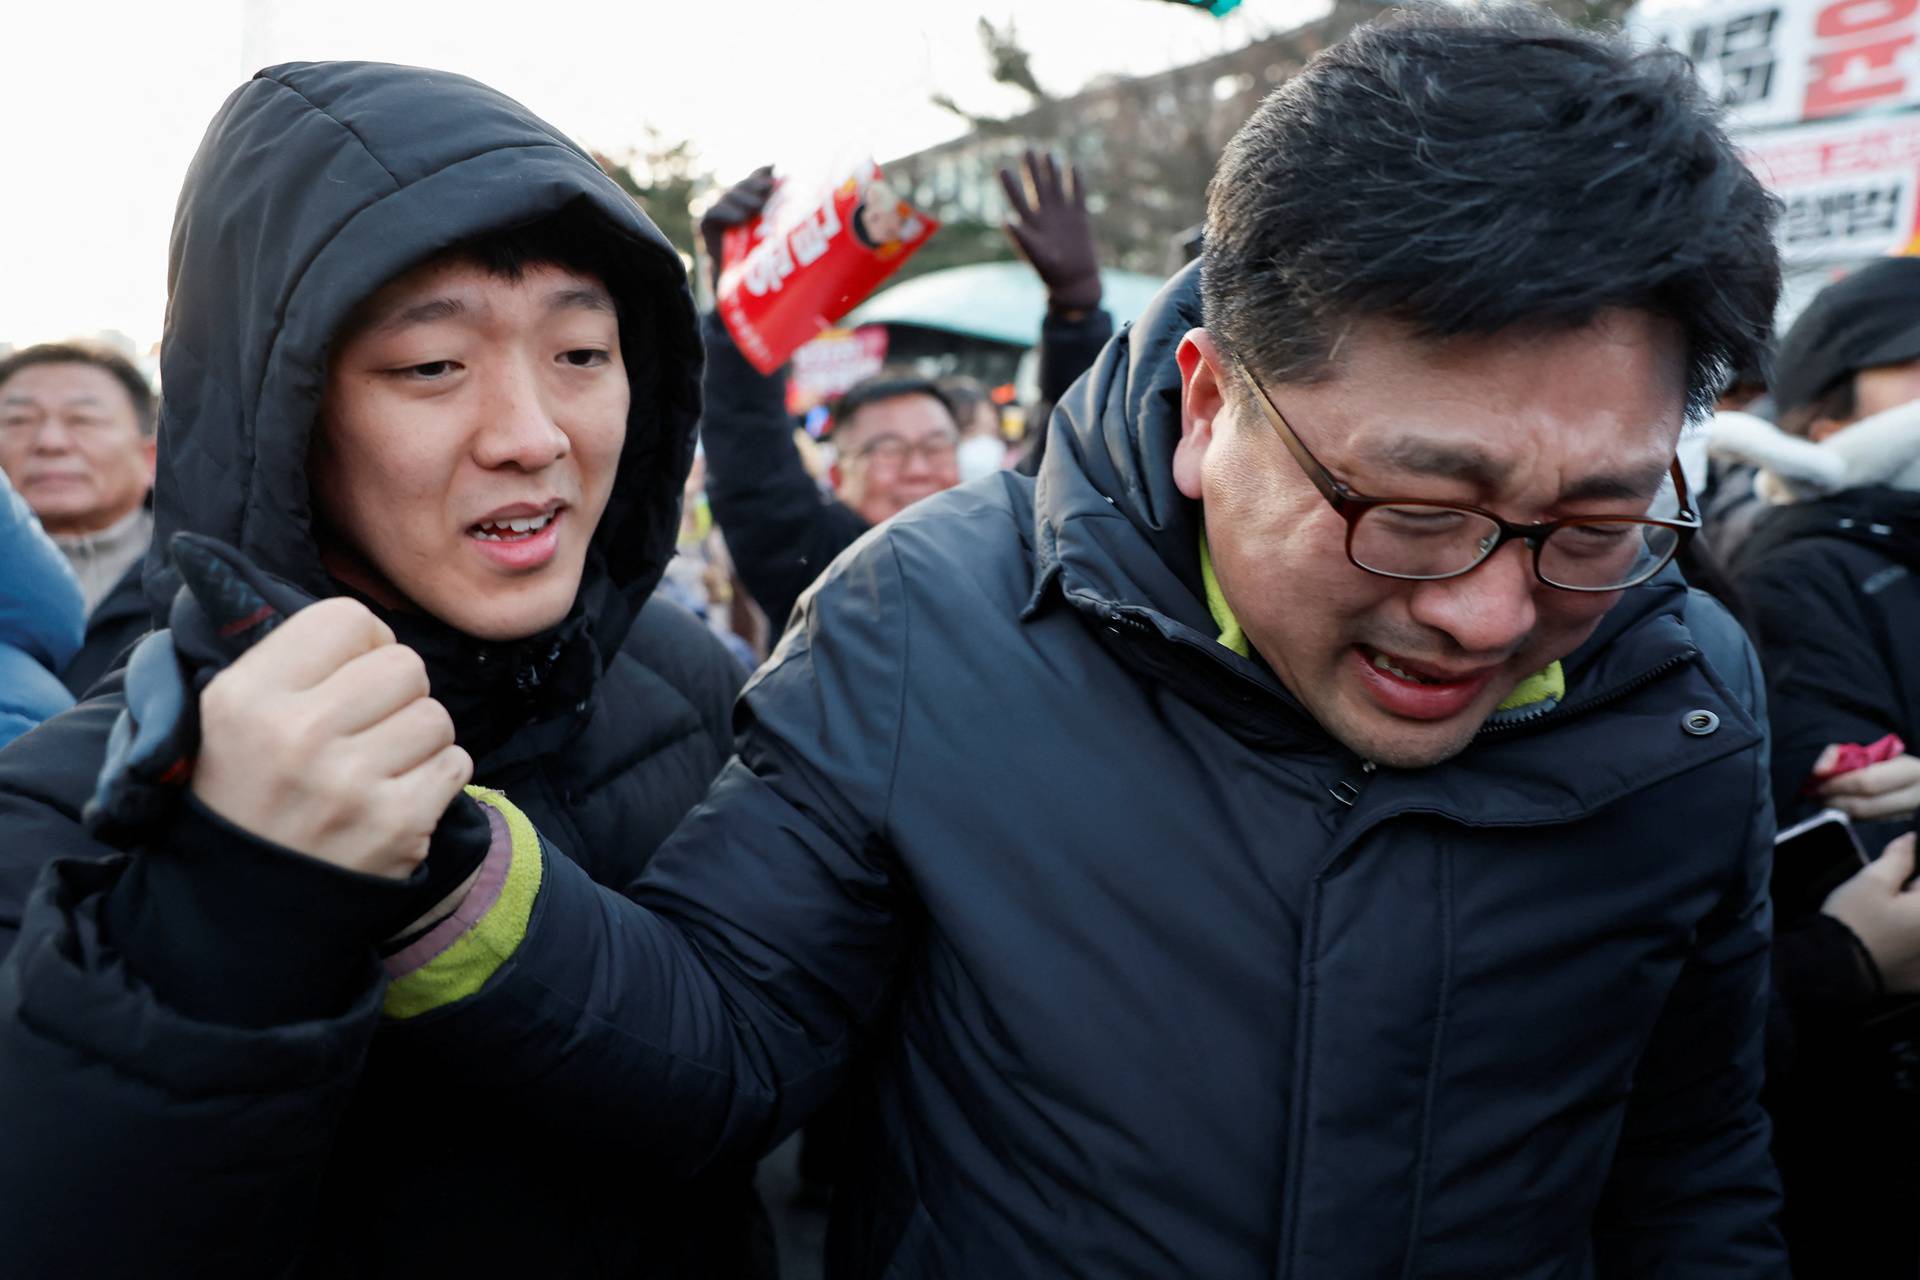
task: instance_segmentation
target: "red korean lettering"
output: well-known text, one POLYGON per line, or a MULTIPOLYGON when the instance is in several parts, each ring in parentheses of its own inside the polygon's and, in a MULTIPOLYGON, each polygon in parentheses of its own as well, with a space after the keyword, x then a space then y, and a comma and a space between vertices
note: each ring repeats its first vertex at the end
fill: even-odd
POLYGON ((1906 20, 1920 7, 1920 0, 1839 0, 1820 11, 1816 20, 1815 33, 1819 39, 1837 39, 1853 37, 1906 20))
POLYGON ((1841 51, 1814 55, 1810 60, 1808 85, 1805 96, 1804 117, 1817 118, 1854 110, 1903 94, 1907 77, 1898 63, 1902 51, 1914 43, 1915 35, 1909 34, 1841 51))

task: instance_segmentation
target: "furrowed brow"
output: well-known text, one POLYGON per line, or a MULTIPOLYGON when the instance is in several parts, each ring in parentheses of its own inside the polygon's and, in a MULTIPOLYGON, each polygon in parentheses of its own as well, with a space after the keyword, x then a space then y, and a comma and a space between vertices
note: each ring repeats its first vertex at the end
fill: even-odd
POLYGON ((1484 490, 1496 490, 1509 476, 1513 466, 1478 450, 1412 438, 1400 438, 1387 443, 1376 455, 1379 461, 1398 470, 1424 476, 1464 481, 1484 490))
POLYGON ((1562 503, 1589 501, 1632 500, 1648 500, 1655 496, 1668 475, 1668 468, 1665 464, 1634 472, 1606 473, 1585 477, 1567 486, 1559 496, 1562 503))

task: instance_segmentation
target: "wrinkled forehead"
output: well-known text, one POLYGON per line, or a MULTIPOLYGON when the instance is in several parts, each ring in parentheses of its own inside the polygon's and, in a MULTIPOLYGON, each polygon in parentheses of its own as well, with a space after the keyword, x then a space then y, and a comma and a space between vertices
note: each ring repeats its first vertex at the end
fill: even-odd
POLYGON ((1686 354, 1680 326, 1645 312, 1612 311, 1583 325, 1428 338, 1395 321, 1359 321, 1340 336, 1333 361, 1316 378, 1298 383, 1262 380, 1271 403, 1323 462, 1368 473, 1460 480, 1494 494, 1523 474, 1548 469, 1600 496, 1652 494, 1668 471, 1686 415, 1686 354))

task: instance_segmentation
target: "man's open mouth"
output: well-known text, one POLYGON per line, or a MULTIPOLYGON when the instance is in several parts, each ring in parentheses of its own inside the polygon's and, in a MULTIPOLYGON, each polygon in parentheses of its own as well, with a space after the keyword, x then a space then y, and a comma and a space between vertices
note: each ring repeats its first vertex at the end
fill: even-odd
POLYGON ((470 527, 469 534, 482 540, 491 541, 515 541, 533 536, 546 527, 557 516, 557 511, 527 517, 482 522, 470 527))
POLYGON ((1386 655, 1377 651, 1372 651, 1371 658, 1373 665, 1403 679, 1422 684, 1434 684, 1443 682, 1408 672, 1400 667, 1386 655))

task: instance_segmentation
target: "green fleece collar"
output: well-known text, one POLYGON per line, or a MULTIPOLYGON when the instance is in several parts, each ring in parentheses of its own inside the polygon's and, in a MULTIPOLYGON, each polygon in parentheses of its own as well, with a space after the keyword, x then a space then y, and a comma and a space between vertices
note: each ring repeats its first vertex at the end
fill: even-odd
MULTIPOLYGON (((1211 558, 1208 541, 1203 530, 1200 539, 1200 566, 1210 614, 1219 632, 1216 642, 1243 657, 1252 657, 1251 644, 1221 590, 1211 558)), ((1566 690, 1565 674, 1561 663, 1557 659, 1541 671, 1521 682, 1496 710, 1496 714, 1520 710, 1539 711, 1550 710, 1564 698, 1566 690)))

